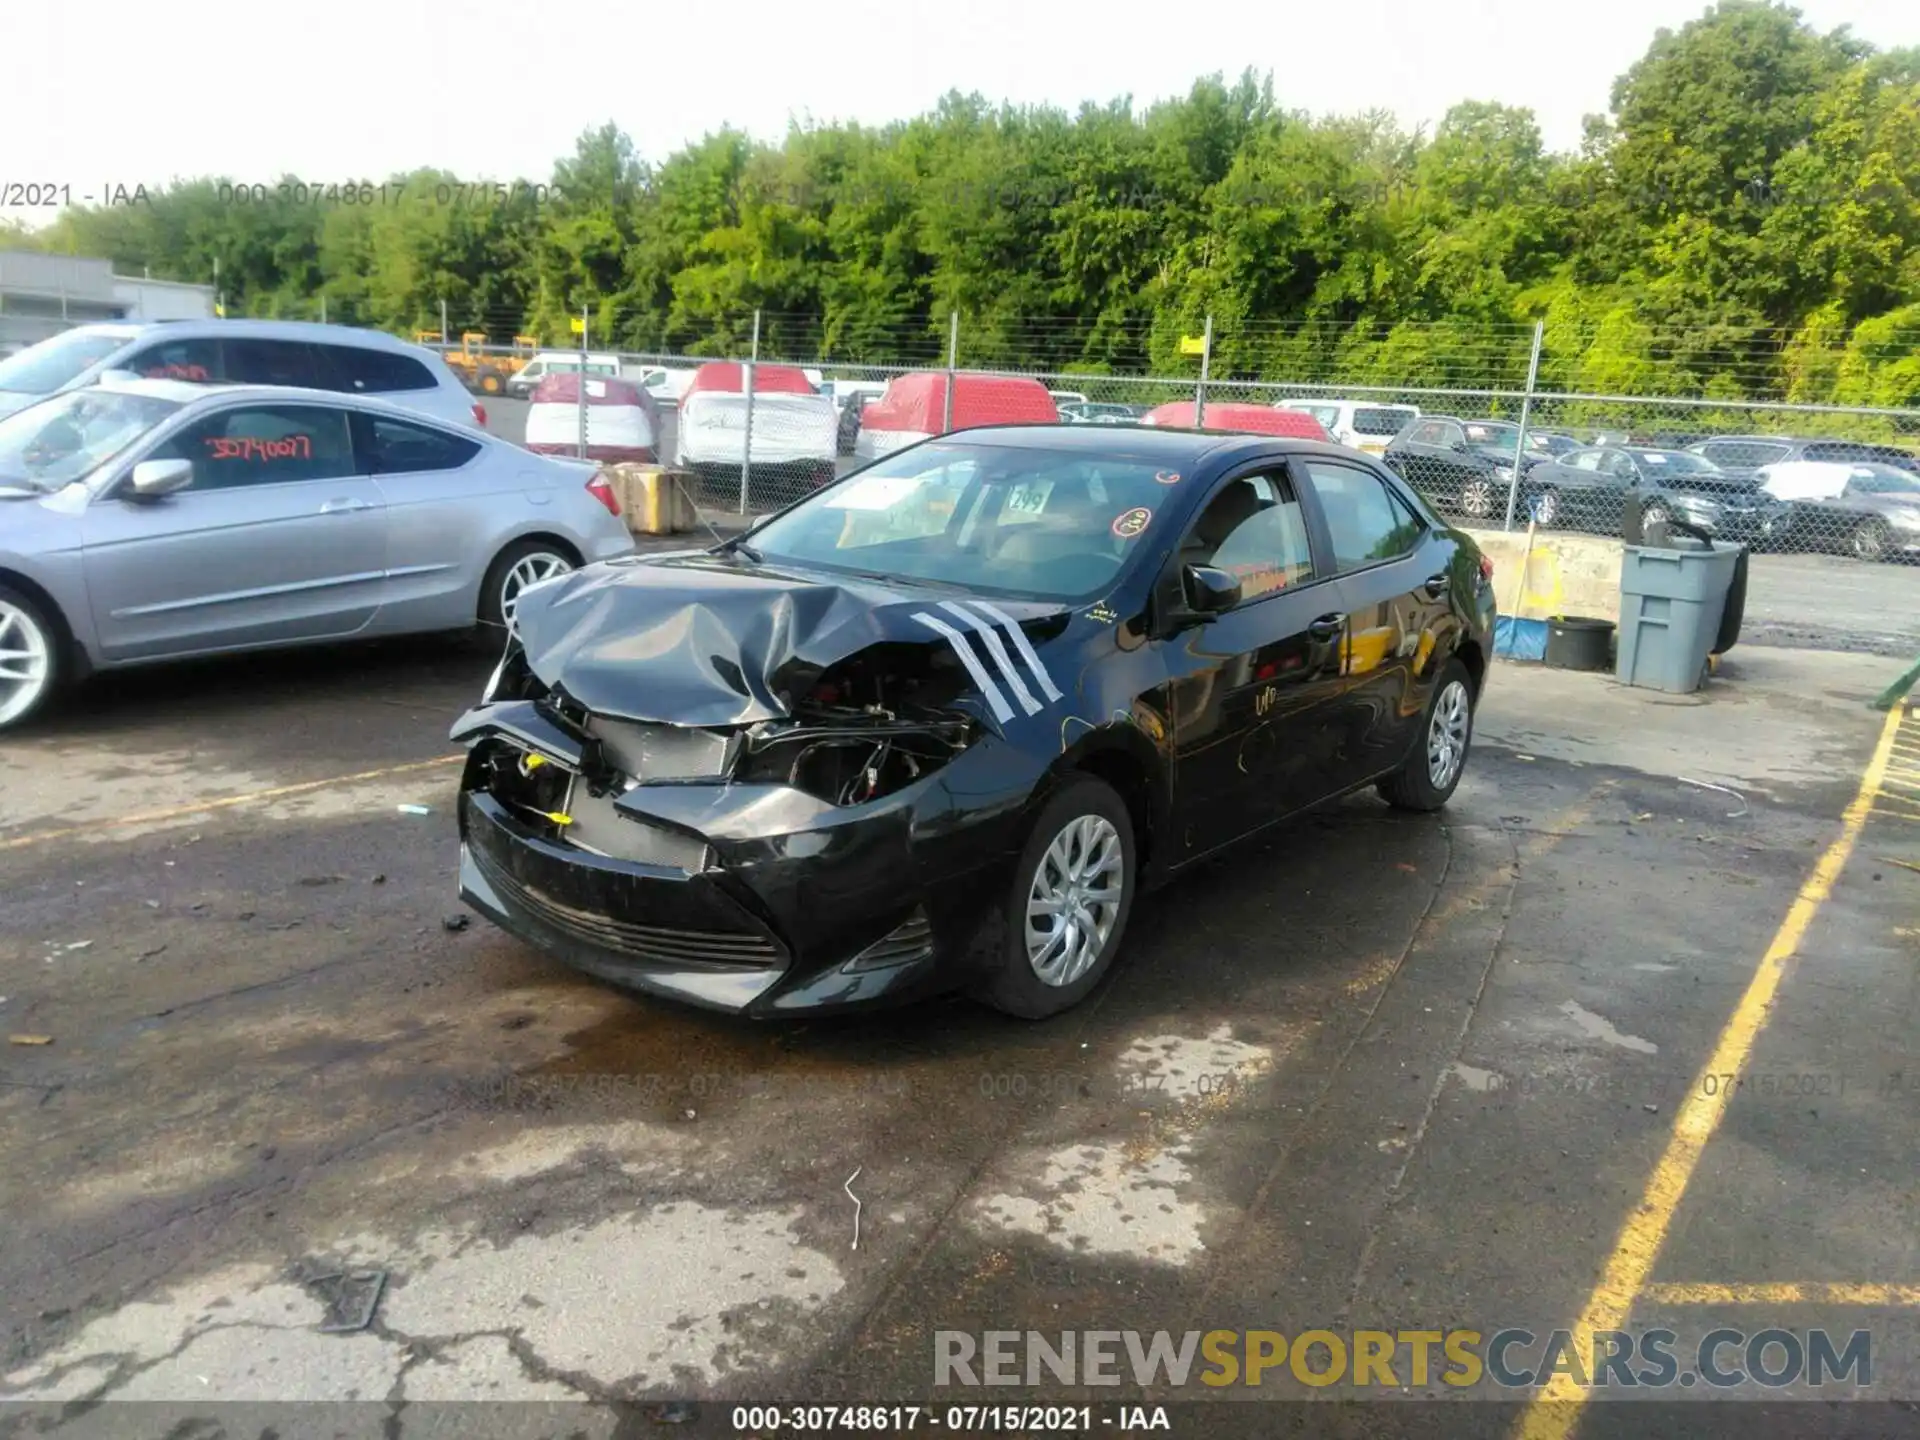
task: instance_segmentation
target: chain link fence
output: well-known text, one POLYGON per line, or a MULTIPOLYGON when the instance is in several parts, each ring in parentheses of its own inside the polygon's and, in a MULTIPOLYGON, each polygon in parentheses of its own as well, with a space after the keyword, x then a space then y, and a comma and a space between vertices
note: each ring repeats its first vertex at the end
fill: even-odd
POLYGON ((1186 332, 1069 320, 905 322, 841 334, 820 317, 751 313, 705 325, 713 344, 700 350, 598 351, 592 333, 632 334, 615 310, 589 311, 565 345, 526 332, 514 315, 466 317, 480 328, 414 335, 439 347, 473 384, 505 386, 520 368, 603 362, 653 395, 667 415, 661 461, 695 472, 705 504, 757 513, 789 503, 878 447, 860 443, 864 413, 899 375, 946 377, 1020 376, 1045 386, 1063 424, 1136 424, 1161 409, 1163 422, 1235 429, 1262 426, 1259 412, 1286 408, 1312 415, 1335 441, 1379 456, 1446 512, 1471 525, 1621 534, 1628 511, 1766 551, 1837 556, 1873 563, 1920 559, 1920 408, 1803 403, 1784 397, 1812 365, 1771 332, 1657 337, 1670 373, 1698 377, 1702 394, 1655 395, 1566 387, 1566 382, 1608 377, 1605 337, 1523 325, 1437 326, 1416 345, 1403 325, 1387 336, 1299 323, 1220 325, 1204 317, 1186 332), (681 393, 702 364, 732 363, 734 399, 700 399, 688 410, 681 393), (1139 367, 1074 365, 1096 351, 1139 367), (821 406, 802 395, 800 379, 832 412, 831 442, 821 406), (1060 355, 1060 366, 1034 366, 1034 356, 1060 355))
MULTIPOLYGON (((540 315, 467 301, 440 301, 400 334, 438 350, 483 403, 529 399, 544 376, 578 371, 631 385, 652 404, 656 459, 695 474, 704 504, 759 514, 797 499, 878 449, 861 441, 866 412, 898 377, 919 374, 965 396, 968 376, 1026 376, 1048 389, 1063 424, 1140 422, 1163 406, 1166 423, 1249 429, 1278 407, 1311 414, 1335 441, 1378 455, 1449 514, 1473 525, 1621 533, 1628 509, 1763 550, 1836 556, 1874 564, 1920 558, 1920 408, 1806 402, 1800 393, 1844 391, 1858 358, 1845 348, 1815 355, 1777 331, 1639 333, 1631 364, 1604 328, 1500 323, 1360 326, 1197 317, 1180 328, 1139 317, 1106 320, 948 316, 848 323, 822 316, 753 311, 698 320, 625 313, 612 302, 540 315), (1691 386, 1691 393, 1645 394, 1601 382, 1659 380, 1691 386)), ((355 301, 324 295, 245 308, 254 317, 366 324, 355 301)), ((1869 376, 1874 391, 1920 404, 1920 387, 1885 383, 1911 361, 1911 344, 1869 376)), ((580 404, 570 437, 584 455, 604 417, 598 405, 580 404)), ((493 430, 525 442, 528 412, 493 403, 493 430)), ((909 433, 936 433, 952 423, 951 404, 936 404, 909 433)))

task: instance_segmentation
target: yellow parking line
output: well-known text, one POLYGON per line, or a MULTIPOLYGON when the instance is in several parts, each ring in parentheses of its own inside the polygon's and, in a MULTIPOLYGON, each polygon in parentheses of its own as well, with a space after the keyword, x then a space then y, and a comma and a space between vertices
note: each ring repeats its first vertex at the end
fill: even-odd
MULTIPOLYGON (((1717 1041, 1712 1056, 1677 1113, 1670 1139, 1578 1320, 1575 1335, 1624 1329, 1636 1297, 1643 1290, 1701 1155, 1730 1102, 1731 1086, 1705 1084, 1704 1076, 1743 1072, 1792 958, 1818 910, 1829 897, 1873 809, 1901 723, 1902 711, 1890 711, 1856 794, 1844 813, 1841 833, 1824 852, 1799 893, 1717 1041)), ((1589 1391, 1561 1367, 1523 1415, 1518 1432, 1526 1440, 1565 1440, 1573 1435, 1589 1391)))
POLYGON ((464 760, 464 753, 434 759, 212 799, 173 808, 111 817, 85 824, 40 831, 0 841, 0 851, 12 850, 79 835, 96 834, 103 830, 167 822, 213 811, 436 768, 464 760))
POLYGON ((1814 1282, 1724 1285, 1702 1284, 1650 1284, 1641 1291, 1639 1299, 1673 1305, 1779 1305, 1801 1303, 1886 1306, 1920 1306, 1920 1285, 1857 1284, 1814 1282))

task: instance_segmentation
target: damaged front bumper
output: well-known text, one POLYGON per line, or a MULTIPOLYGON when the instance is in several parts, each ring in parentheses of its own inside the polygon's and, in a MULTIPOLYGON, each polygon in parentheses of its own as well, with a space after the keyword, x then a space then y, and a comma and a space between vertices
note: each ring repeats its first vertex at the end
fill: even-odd
POLYGON ((712 1009, 765 1016, 899 1002, 960 985, 985 911, 978 898, 1005 888, 1021 833, 1017 820, 1025 786, 1005 782, 1003 803, 980 805, 975 789, 995 790, 990 759, 975 746, 941 768, 864 803, 836 803, 792 784, 741 777, 742 733, 614 722, 568 723, 548 705, 513 699, 483 705, 463 716, 452 735, 470 748, 459 805, 461 898, 509 932, 603 981, 712 1009), (625 773, 667 777, 597 786, 586 780, 611 748, 625 773), (970 792, 964 811, 952 799, 956 783, 970 792))

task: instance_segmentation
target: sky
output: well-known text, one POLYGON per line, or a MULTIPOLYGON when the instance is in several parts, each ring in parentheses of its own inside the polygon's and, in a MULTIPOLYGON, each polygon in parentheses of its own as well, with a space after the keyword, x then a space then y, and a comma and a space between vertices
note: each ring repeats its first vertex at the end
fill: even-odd
MULTIPOLYGON (((1390 110, 1409 126, 1434 123, 1459 99, 1489 99, 1533 109, 1551 149, 1577 147, 1583 114, 1606 110, 1612 80, 1645 51, 1658 27, 1678 27, 1705 10, 1704 0, 1613 0, 1593 8, 1556 0, 1362 0, 1285 7, 1270 0, 1212 0, 1196 7, 1122 0, 1067 6, 1005 0, 853 4, 591 0, 559 5, 493 0, 321 0, 315 5, 226 0, 66 5, 16 0, 4 13, 6 92, 16 121, 0 145, 0 214, 38 224, 54 213, 18 205, 23 183, 101 199, 110 187, 220 174, 241 183, 274 182, 289 172, 322 185, 434 165, 464 180, 544 180, 582 132, 612 119, 655 161, 724 124, 775 140, 795 121, 881 123, 927 111, 947 90, 978 91, 992 100, 1074 106, 1130 94, 1137 107, 1184 92, 1202 74, 1271 71, 1280 103, 1316 114, 1390 110)), ((1822 31, 1844 25, 1881 48, 1920 43, 1920 7, 1909 0, 1802 0, 1802 14, 1822 31)))

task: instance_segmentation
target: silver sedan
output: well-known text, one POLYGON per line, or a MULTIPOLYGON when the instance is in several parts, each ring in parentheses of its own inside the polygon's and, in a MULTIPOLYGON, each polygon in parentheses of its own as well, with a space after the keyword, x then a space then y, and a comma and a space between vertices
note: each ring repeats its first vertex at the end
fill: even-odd
POLYGON ((635 548, 612 489, 591 464, 537 456, 482 433, 371 399, 287 388, 217 387, 141 379, 61 394, 0 420, 0 729, 24 721, 66 681, 86 672, 211 654, 483 625, 505 628, 525 587, 584 564, 628 554, 635 548))

